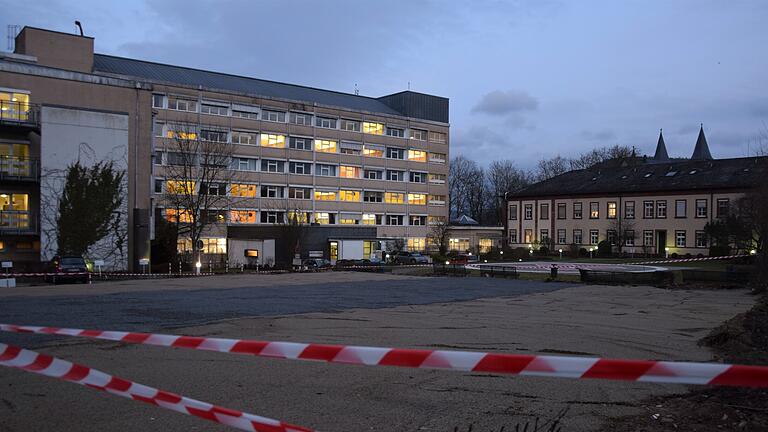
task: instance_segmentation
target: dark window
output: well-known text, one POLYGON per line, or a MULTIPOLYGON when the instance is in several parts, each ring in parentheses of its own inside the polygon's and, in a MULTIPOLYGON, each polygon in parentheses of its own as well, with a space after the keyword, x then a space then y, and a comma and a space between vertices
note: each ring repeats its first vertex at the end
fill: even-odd
POLYGON ((566 217, 567 207, 565 203, 560 203, 558 204, 557 205, 557 219, 566 219, 566 217))
POLYGON ((533 218, 533 205, 531 204, 526 204, 524 210, 524 219, 527 220, 532 220, 533 218))
POLYGON ((573 204, 573 218, 576 219, 581 219, 582 217, 582 203, 578 202, 573 204))
POLYGON ((723 217, 727 217, 729 213, 729 208, 730 206, 729 199, 725 198, 726 199, 718 199, 717 202, 717 216, 718 218, 723 217))
POLYGON ((687 216, 687 201, 685 200, 676 200, 675 203, 675 217, 678 218, 686 218, 687 216))
POLYGON ((633 201, 626 201, 625 204, 625 218, 628 219, 634 219, 635 217, 635 202, 633 201))
POLYGON ((509 210, 508 219, 511 220, 517 220, 517 205, 509 205, 509 210))
POLYGON ((660 201, 656 201, 656 218, 662 218, 662 219, 667 217, 667 202, 664 200, 658 200, 660 201))
POLYGON ((540 219, 544 220, 548 220, 549 218, 549 204, 541 204, 540 207, 540 219))

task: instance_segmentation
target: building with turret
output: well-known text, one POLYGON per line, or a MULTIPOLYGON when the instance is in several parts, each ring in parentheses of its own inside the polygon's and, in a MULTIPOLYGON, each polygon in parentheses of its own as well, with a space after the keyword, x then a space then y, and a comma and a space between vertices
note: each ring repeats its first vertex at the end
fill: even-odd
POLYGON ((754 157, 715 159, 710 152, 702 124, 691 158, 671 158, 661 131, 654 155, 610 160, 586 169, 570 171, 508 195, 505 241, 509 247, 535 248, 540 245, 567 250, 571 245, 589 250, 605 239, 626 253, 665 255, 708 255, 710 242, 704 228, 708 222, 727 216, 734 203, 768 174, 768 157, 754 157))

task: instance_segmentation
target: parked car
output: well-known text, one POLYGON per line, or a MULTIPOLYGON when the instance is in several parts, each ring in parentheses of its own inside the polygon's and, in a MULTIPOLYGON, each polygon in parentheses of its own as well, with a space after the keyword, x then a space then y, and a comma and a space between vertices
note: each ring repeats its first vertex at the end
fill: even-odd
POLYGON ((50 262, 48 272, 58 274, 45 277, 47 281, 55 283, 63 281, 74 281, 84 283, 89 282, 88 267, 85 260, 82 256, 55 256, 50 262))
POLYGON ((394 257, 393 262, 400 264, 427 264, 430 260, 425 256, 416 252, 406 252, 402 251, 397 253, 394 257))
POLYGON ((331 267, 331 263, 329 260, 321 258, 312 258, 308 259, 305 259, 302 264, 307 270, 316 270, 323 269, 331 267))

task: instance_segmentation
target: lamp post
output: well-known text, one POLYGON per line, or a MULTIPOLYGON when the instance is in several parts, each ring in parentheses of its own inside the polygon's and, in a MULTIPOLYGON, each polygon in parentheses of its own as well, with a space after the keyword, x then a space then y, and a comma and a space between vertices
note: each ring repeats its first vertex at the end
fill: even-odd
POLYGON ((196 275, 199 275, 201 270, 202 264, 200 261, 197 261, 195 264, 195 269, 196 275))
POLYGON ((594 248, 592 247, 591 246, 589 250, 590 254, 590 259, 594 258, 593 257, 593 254, 594 248))
POLYGON ((668 259, 669 255, 669 248, 667 247, 665 247, 665 259, 668 259))
POLYGON ((504 252, 502 249, 500 252, 500 260, 503 261, 503 258, 504 252))
POLYGON ((559 249, 560 259, 562 259, 563 249, 561 248, 559 249))
POLYGON ((757 254, 757 250, 756 249, 752 249, 751 251, 750 249, 750 253, 751 255, 755 255, 757 254))

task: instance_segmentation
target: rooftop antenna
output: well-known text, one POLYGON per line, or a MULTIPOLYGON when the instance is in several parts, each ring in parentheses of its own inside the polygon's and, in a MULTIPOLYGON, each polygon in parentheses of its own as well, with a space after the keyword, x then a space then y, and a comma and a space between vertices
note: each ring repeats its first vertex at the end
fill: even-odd
POLYGON ((18 34, 20 30, 21 25, 12 24, 7 25, 7 51, 11 52, 15 51, 15 39, 18 34))
POLYGON ((78 28, 80 33, 80 36, 84 36, 84 35, 83 31, 82 26, 79 20, 75 20, 75 24, 78 28))
POLYGON ((355 88, 354 93, 355 95, 359 95, 359 91, 357 83, 354 84, 355 88))

